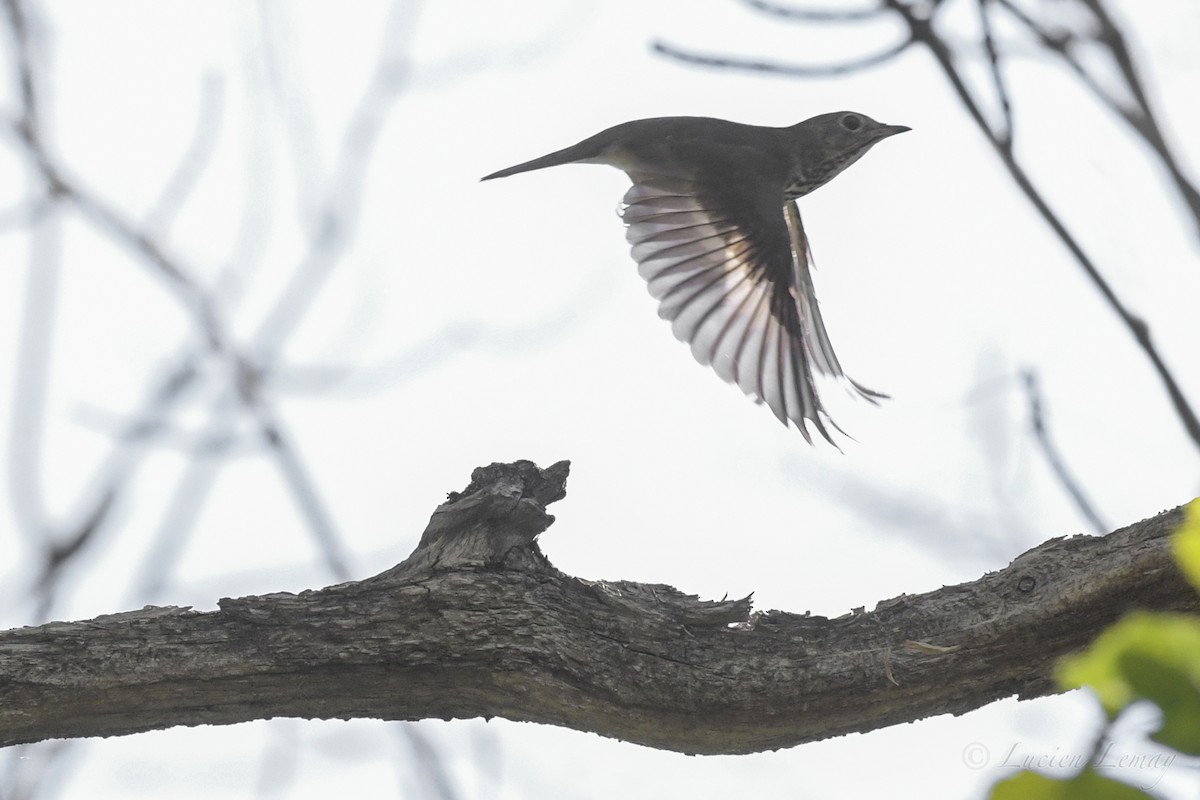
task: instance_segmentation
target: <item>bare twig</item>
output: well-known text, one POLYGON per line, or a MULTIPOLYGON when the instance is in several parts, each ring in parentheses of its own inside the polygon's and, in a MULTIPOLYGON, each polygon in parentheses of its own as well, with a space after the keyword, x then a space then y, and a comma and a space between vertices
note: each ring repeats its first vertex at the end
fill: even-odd
POLYGON ((1058 482, 1071 498, 1080 514, 1088 521, 1095 533, 1101 533, 1110 529, 1109 524, 1101 518, 1080 484, 1067 467, 1064 460, 1050 437, 1046 423, 1040 389, 1037 377, 1033 370, 1027 369, 1022 372, 1021 376, 1030 411, 1030 422, 1035 438, 1058 482))
POLYGON ((1130 52, 1120 28, 1107 12, 1101 0, 1082 0, 1083 4, 1093 13, 1100 24, 1101 38, 1118 66, 1128 88, 1133 95, 1141 114, 1128 119, 1143 137, 1155 150, 1169 171, 1178 190, 1190 209, 1200 236, 1200 192, 1184 175, 1167 144, 1154 114, 1130 52))
POLYGON ((741 0, 745 5, 757 11, 784 19, 790 19, 805 22, 853 22, 874 20, 886 16, 886 11, 880 7, 856 8, 847 9, 832 7, 811 7, 785 6, 763 0, 741 0))
POLYGON ((4 7, 8 20, 13 46, 17 83, 20 99, 20 116, 16 124, 20 137, 37 138, 40 134, 40 96, 37 90, 29 20, 23 0, 4 0, 4 7))
MULTIPOLYGON (((225 455, 218 449, 192 452, 183 472, 176 480, 172 493, 160 518, 151 544, 146 547, 131 592, 130 602, 148 602, 160 598, 169 584, 172 570, 191 539, 196 523, 212 489, 225 455)), ((213 411, 217 424, 225 424, 227 410, 213 411)))
POLYGON ((346 128, 338 161, 328 186, 323 206, 318 213, 309 250, 253 335, 254 348, 265 371, 269 370, 277 350, 303 318, 320 288, 342 255, 352 232, 365 184, 365 177, 374 146, 394 100, 405 86, 408 78, 407 42, 412 35, 419 3, 397 2, 392 6, 384 32, 378 65, 346 128))
POLYGON ((280 469, 283 477, 304 517, 322 552, 325 565, 336 578, 347 581, 351 574, 343 547, 337 534, 332 519, 321 498, 315 482, 310 475, 289 435, 284 430, 281 422, 267 406, 265 400, 260 399, 252 405, 260 434, 280 469))
MULTIPOLYGON (((159 591, 217 472, 237 444, 254 437, 276 465, 308 524, 330 573, 340 580, 350 576, 346 555, 314 479, 269 397, 270 373, 244 355, 222 319, 232 292, 215 293, 196 278, 203 273, 170 247, 167 234, 213 153, 222 102, 221 83, 211 77, 203 85, 195 132, 157 201, 139 221, 86 185, 57 158, 41 115, 36 27, 24 0, 2 0, 12 44, 11 59, 19 88, 18 109, 6 124, 32 166, 36 184, 28 199, 7 214, 3 224, 29 223, 34 225, 24 329, 19 341, 10 474, 22 529, 34 538, 42 557, 34 588, 39 619, 51 613, 66 568, 96 537, 126 493, 146 453, 175 429, 175 413, 184 400, 215 383, 211 425, 203 434, 208 443, 193 455, 192 464, 180 477, 161 524, 170 530, 144 563, 141 585, 149 591, 159 591), (42 505, 41 477, 47 382, 59 266, 60 220, 69 208, 167 282, 192 317, 202 340, 184 343, 169 366, 154 379, 140 408, 115 430, 113 446, 94 471, 71 526, 52 526, 42 505), (251 438, 239 431, 238 418, 249 419, 251 438)), ((396 2, 381 50, 379 67, 352 120, 321 210, 323 221, 291 284, 284 289, 262 329, 270 333, 257 343, 260 352, 280 349, 319 289, 321 276, 345 252, 357 214, 373 144, 397 93, 404 84, 407 38, 411 33, 411 3, 396 2)), ((29 793, 36 791, 37 777, 12 777, 0 794, 25 793, 21 782, 29 778, 29 793)), ((248 212, 243 233, 263 228, 262 221, 248 212)), ((245 247, 238 245, 239 260, 224 272, 246 269, 245 247)))
POLYGON ((1095 15, 1100 32, 1098 43, 1107 48, 1129 95, 1128 100, 1117 97, 1106 87, 1105 82, 1094 76, 1083 59, 1079 58, 1074 51, 1080 43, 1096 43, 1096 37, 1079 35, 1071 31, 1051 30, 1010 0, 993 0, 1036 37, 1046 51, 1055 54, 1093 95, 1129 126, 1151 150, 1167 173, 1188 208, 1198 235, 1200 235, 1200 192, 1181 167, 1166 139, 1141 82, 1121 32, 1099 3, 1088 1, 1088 5, 1095 15))
POLYGON ((983 41, 993 85, 1000 104, 1003 124, 994 128, 996 138, 1010 154, 1013 148, 1015 133, 1013 123, 1012 106, 1006 81, 1004 78, 1000 55, 995 39, 989 7, 994 0, 979 0, 977 5, 983 34, 983 41))
POLYGON ((827 77, 850 73, 880 65, 899 55, 913 42, 910 38, 882 51, 856 59, 823 65, 807 65, 787 64, 769 61, 699 54, 661 41, 653 42, 652 49, 656 52, 685 63, 718 68, 729 68, 798 77, 827 77))
POLYGON ((142 227, 159 239, 165 239, 171 222, 179 213, 214 154, 224 109, 224 82, 216 75, 206 75, 201 82, 196 123, 192 139, 177 162, 177 167, 161 190, 157 200, 143 219, 142 227))
POLYGON ((1012 179, 1069 251, 1135 340, 1156 371, 1184 428, 1195 445, 1200 449, 1200 422, 1175 378, 1152 342, 1149 326, 1126 308, 1093 262, 1035 186, 1028 175, 1005 145, 1004 139, 991 128, 983 114, 980 105, 965 83, 950 49, 933 28, 932 20, 916 13, 903 0, 883 0, 909 24, 913 38, 925 46, 932 54, 972 119, 993 146, 1012 179))
POLYGON ((397 735, 408 746, 410 762, 417 766, 422 786, 421 796, 430 796, 447 800, 455 800, 459 795, 438 749, 425 733, 412 723, 400 723, 396 728, 397 735))

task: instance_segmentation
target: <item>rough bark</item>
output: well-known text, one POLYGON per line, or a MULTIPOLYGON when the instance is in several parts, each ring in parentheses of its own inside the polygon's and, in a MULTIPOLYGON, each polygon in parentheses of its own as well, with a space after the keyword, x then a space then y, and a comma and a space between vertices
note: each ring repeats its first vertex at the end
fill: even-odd
POLYGON ((273 717, 402 719, 500 717, 559 725, 665 749, 694 753, 744 753, 766 750, 945 713, 962 713, 1011 694, 1032 697, 1056 691, 1050 675, 1056 657, 1081 647, 1130 607, 1199 610, 1200 602, 1168 557, 1168 535, 1182 519, 1179 508, 1101 537, 1078 536, 1051 540, 974 582, 880 602, 873 611, 833 619, 776 612, 752 614, 750 599, 706 603, 667 586, 579 580, 553 568, 534 541, 554 521, 544 508, 565 495, 566 461, 542 470, 526 461, 477 469, 470 485, 438 508, 408 560, 372 578, 313 591, 222 599, 216 612, 154 607, 77 622, 57 622, 0 633, 0 745, 67 737, 118 735, 179 725, 224 724, 273 717))

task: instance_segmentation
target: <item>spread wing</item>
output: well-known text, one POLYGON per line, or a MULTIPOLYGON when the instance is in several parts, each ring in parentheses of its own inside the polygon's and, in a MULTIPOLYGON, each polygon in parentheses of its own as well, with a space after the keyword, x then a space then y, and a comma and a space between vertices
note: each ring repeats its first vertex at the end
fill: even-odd
POLYGON ((773 198, 733 197, 690 180, 633 172, 634 185, 625 195, 622 214, 634 258, 652 296, 659 300, 659 315, 671 321, 675 337, 690 344, 692 354, 701 364, 710 365, 719 376, 768 405, 782 423, 793 422, 811 443, 806 420, 832 444, 827 425, 837 428, 822 407, 813 380, 813 369, 840 379, 869 400, 881 396, 846 378, 829 342, 813 291, 808 245, 794 202, 785 209, 773 198))
POLYGON ((866 388, 852 379, 844 373, 830 342, 823 321, 815 294, 811 273, 813 262, 811 250, 804 230, 796 201, 792 200, 784 206, 794 261, 795 286, 790 290, 798 306, 802 335, 819 372, 845 381, 856 393, 872 402, 888 398, 888 395, 866 388))

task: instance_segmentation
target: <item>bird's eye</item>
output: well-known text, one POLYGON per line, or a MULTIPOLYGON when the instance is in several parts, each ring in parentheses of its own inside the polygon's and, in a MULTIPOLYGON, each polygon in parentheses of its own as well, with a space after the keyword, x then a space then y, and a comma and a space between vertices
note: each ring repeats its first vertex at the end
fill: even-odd
POLYGON ((862 120, 858 115, 852 114, 847 114, 842 117, 840 121, 841 126, 849 131, 858 131, 862 126, 862 120))

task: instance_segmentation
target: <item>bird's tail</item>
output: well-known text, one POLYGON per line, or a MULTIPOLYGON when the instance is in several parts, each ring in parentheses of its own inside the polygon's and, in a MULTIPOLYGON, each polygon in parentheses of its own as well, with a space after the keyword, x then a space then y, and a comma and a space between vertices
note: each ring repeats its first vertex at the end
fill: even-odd
POLYGON ((590 161, 601 155, 602 151, 602 145, 598 137, 592 137, 579 143, 563 149, 490 174, 480 179, 484 181, 504 177, 524 172, 571 163, 590 161))

